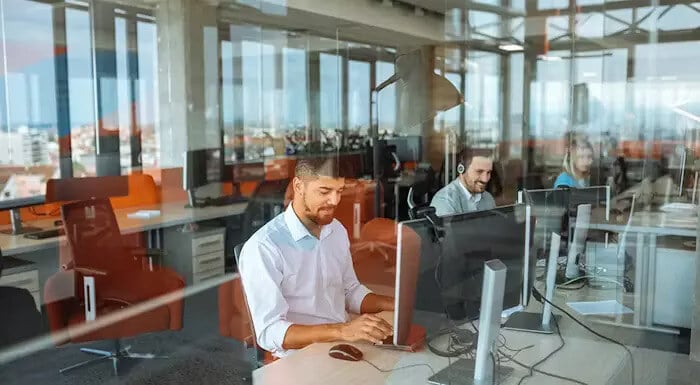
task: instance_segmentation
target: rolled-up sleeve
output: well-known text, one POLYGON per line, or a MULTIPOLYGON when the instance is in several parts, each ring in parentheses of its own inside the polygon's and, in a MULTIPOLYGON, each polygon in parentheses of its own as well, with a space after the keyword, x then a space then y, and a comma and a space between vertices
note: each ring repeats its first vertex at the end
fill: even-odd
POLYGON ((345 264, 343 279, 345 294, 346 307, 349 312, 359 314, 361 309, 361 305, 366 295, 370 293, 370 290, 359 282, 353 267, 351 255, 348 253, 345 264))
POLYGON ((285 351, 282 346, 287 330, 292 324, 286 318, 289 307, 281 291, 282 272, 278 262, 278 250, 262 241, 250 239, 245 245, 242 251, 239 264, 239 269, 247 302, 253 323, 258 344, 264 349, 273 353, 285 351))

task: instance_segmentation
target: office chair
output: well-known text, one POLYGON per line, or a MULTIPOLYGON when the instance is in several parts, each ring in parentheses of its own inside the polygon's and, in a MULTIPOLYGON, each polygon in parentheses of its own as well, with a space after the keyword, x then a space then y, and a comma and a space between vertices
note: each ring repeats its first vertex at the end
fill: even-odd
POLYGON ((50 329, 56 345, 112 339, 114 348, 110 351, 82 348, 81 351, 99 357, 61 369, 60 374, 100 362, 111 361, 114 375, 119 375, 119 363, 124 360, 163 358, 150 354, 140 354, 132 353, 129 346, 122 347, 120 339, 151 332, 182 329, 183 307, 182 291, 185 286, 184 279, 174 272, 165 268, 159 267, 153 271, 144 270, 143 257, 132 255, 123 243, 117 222, 109 200, 104 198, 66 204, 62 208, 62 216, 69 245, 74 259, 70 267, 51 276, 45 286, 46 307, 50 329), (137 306, 142 307, 137 314, 129 315, 137 306))
MULTIPOLYGON (((219 286, 218 292, 219 312, 219 328, 221 336, 230 337, 240 342, 243 346, 245 350, 245 354, 253 370, 257 369, 272 360, 271 355, 257 345, 254 328, 246 300, 240 275, 236 275, 232 280, 226 282, 219 286)), ((237 269, 240 260, 240 256, 244 243, 234 246, 234 253, 237 269)), ((251 379, 243 377, 247 381, 251 379)))
POLYGON ((285 194, 291 178, 285 178, 283 179, 262 181, 256 188, 249 200, 244 214, 243 229, 243 239, 247 239, 261 227, 275 216, 284 210, 285 202, 285 194))
POLYGON ((419 167, 416 171, 415 180, 414 184, 409 189, 407 200, 409 211, 409 219, 415 219, 419 218, 419 212, 421 209, 430 205, 431 199, 434 192, 435 174, 433 169, 429 166, 427 168, 423 167, 419 167))

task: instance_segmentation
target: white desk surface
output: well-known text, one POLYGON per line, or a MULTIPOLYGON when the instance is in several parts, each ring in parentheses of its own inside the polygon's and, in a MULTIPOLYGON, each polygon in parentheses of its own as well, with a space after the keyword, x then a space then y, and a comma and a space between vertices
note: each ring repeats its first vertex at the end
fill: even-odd
MULTIPOLYGON (((318 343, 309 346, 287 357, 255 370, 253 374, 253 383, 257 385, 268 385, 289 384, 302 385, 331 384, 336 385, 355 384, 368 385, 372 384, 423 385, 432 374, 429 368, 422 366, 403 369, 388 373, 381 373, 365 362, 351 362, 334 359, 328 356, 329 348, 336 343, 318 343)), ((567 333, 574 325, 564 319, 562 326, 566 346, 538 368, 555 374, 574 378, 589 384, 599 384, 628 382, 630 378, 626 352, 620 347, 591 337, 582 337, 579 332, 567 333)), ((433 354, 427 349, 415 353, 411 353, 381 349, 368 344, 354 343, 364 354, 364 358, 382 369, 391 369, 413 364, 428 363, 436 372, 448 366, 448 359, 433 354)), ((515 359, 529 366, 544 357, 560 345, 557 335, 546 335, 506 330, 502 330, 502 334, 507 340, 508 347, 515 349, 531 345, 535 346, 518 354, 515 359)), ((515 384, 528 371, 512 363, 501 363, 514 368, 514 372, 507 378, 501 380, 498 384, 515 384)), ((532 384, 562 384, 561 380, 537 373, 525 383, 532 384)))
POLYGON ((698 224, 698 216, 682 216, 655 211, 653 212, 644 211, 636 212, 633 216, 631 222, 627 228, 628 214, 618 215, 611 213, 609 222, 605 220, 605 211, 602 209, 593 209, 589 229, 602 230, 616 232, 623 232, 626 230, 632 233, 653 233, 659 235, 673 235, 695 237, 698 224))
MULTIPOLYGON (((129 234, 201 221, 242 214, 247 206, 246 202, 225 206, 198 208, 185 208, 185 202, 176 202, 145 206, 133 207, 115 210, 115 214, 122 234, 129 234), (160 216, 144 219, 128 218, 128 214, 133 213, 140 210, 160 210, 160 216)), ((0 249, 4 255, 14 255, 32 252, 53 247, 66 238, 62 236, 37 240, 28 239, 21 235, 16 236, 0 234, 0 249)), ((28 222, 24 224, 49 229, 55 227, 53 223, 56 218, 28 222)))

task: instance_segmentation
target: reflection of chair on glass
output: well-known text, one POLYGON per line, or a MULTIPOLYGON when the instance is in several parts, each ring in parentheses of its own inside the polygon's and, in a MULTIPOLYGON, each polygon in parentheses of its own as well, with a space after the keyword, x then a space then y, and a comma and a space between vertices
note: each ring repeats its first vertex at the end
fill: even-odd
MULTIPOLYGON (((258 346, 255 339, 255 335, 251 318, 247 306, 240 276, 236 276, 231 280, 226 282, 219 286, 218 292, 219 312, 219 329, 221 336, 230 337, 241 343, 246 351, 246 355, 250 363, 253 370, 258 368, 268 361, 272 359, 270 354, 266 359, 265 351, 258 346)), ((243 245, 242 243, 234 247, 234 252, 237 266, 243 245)))
POLYGON ((382 218, 375 218, 364 225, 361 231, 359 240, 351 244, 351 251, 354 268, 359 281, 365 284, 375 284, 385 286, 393 286, 395 274, 397 239, 397 223, 393 220, 382 218))
POLYGON ((249 200, 244 214, 243 229, 243 234, 245 240, 266 223, 284 210, 286 193, 290 182, 289 178, 283 179, 262 181, 256 188, 249 200))
POLYGON ((46 307, 51 331, 55 341, 59 345, 71 342, 75 343, 104 340, 114 340, 114 351, 108 351, 84 348, 80 350, 100 357, 62 369, 62 373, 95 363, 111 360, 115 375, 118 375, 118 364, 123 359, 155 358, 156 356, 131 353, 128 347, 121 347, 120 339, 158 331, 182 329, 183 308, 182 291, 185 285, 182 277, 169 270, 162 268, 151 271, 144 269, 143 257, 132 255, 124 245, 111 204, 107 199, 95 199, 67 204, 62 207, 62 215, 67 237, 74 259, 70 266, 49 278, 45 286, 46 307))
MULTIPOLYGON (((6 347, 28 340, 41 334, 42 324, 41 315, 37 310, 35 302, 31 293, 26 289, 9 286, 0 286, 0 324, 0 350, 6 347)), ((2 277, 2 271, 5 263, 0 250, 0 277, 2 277)))

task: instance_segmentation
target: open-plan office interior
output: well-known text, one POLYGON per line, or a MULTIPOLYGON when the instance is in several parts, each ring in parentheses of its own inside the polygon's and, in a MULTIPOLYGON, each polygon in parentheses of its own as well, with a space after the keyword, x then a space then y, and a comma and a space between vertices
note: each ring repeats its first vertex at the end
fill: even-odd
POLYGON ((700 197, 700 2, 683 0, 0 0, 0 383, 5 384, 467 384, 695 384, 700 373, 700 289, 697 240, 700 197))

